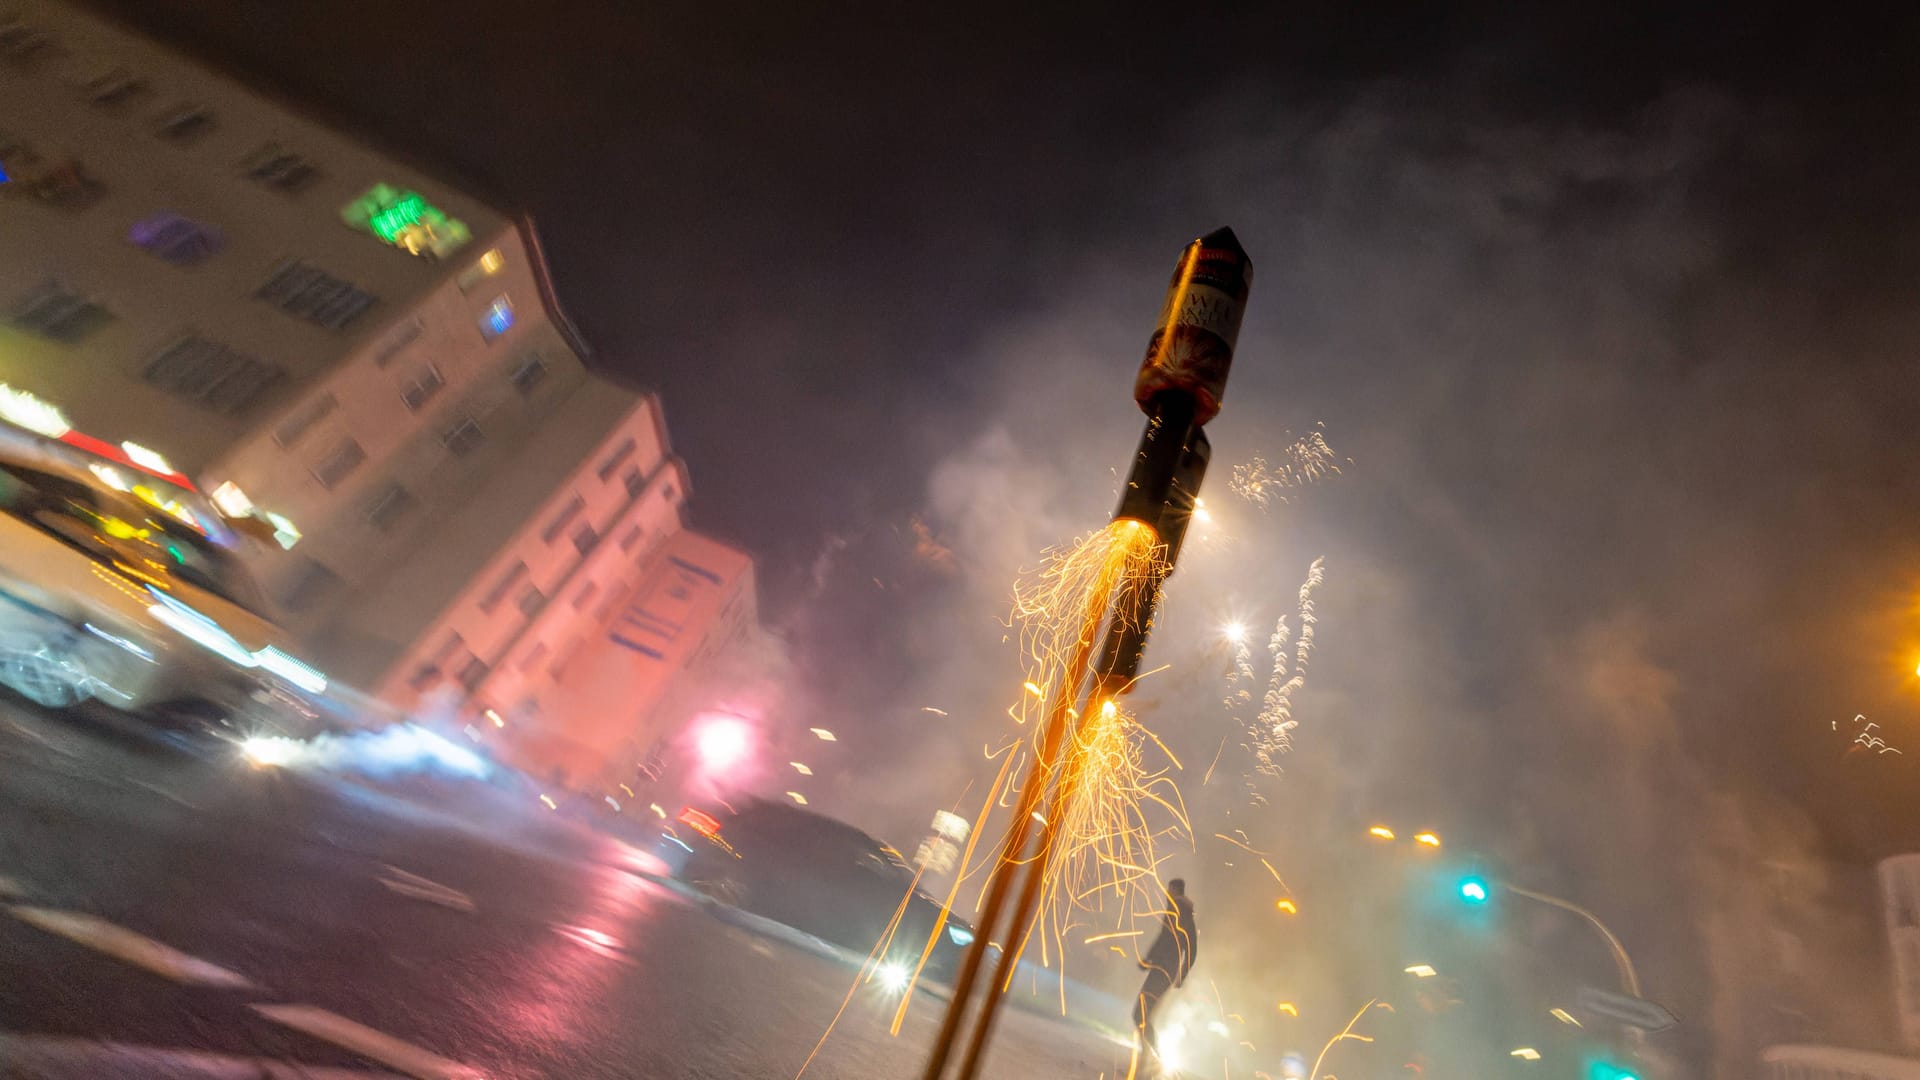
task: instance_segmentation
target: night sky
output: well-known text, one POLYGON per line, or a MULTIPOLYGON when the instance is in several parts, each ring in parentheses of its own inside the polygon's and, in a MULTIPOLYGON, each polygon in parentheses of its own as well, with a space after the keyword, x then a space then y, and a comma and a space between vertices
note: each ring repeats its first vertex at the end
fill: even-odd
MULTIPOLYGON (((339 0, 307 4, 118 0, 106 9, 537 217, 563 300, 609 368, 663 392, 674 440, 694 474, 694 522, 759 556, 768 617, 791 641, 789 710, 849 734, 832 809, 910 843, 935 791, 969 773, 1015 682, 998 623, 1015 568, 1102 521, 1140 421, 1127 392, 1175 255, 1188 238, 1229 223, 1253 256, 1257 274, 1207 488, 1223 537, 1183 559, 1153 658, 1171 664, 1150 718, 1195 770, 1223 736, 1216 626, 1231 617, 1271 630, 1316 555, 1329 560, 1295 754, 1263 817, 1187 777, 1195 804, 1313 862, 1373 818, 1434 825, 1514 876, 1601 909, 1633 946, 1650 989, 1691 1021, 1674 1045, 1693 1062, 1749 1060, 1755 1041, 1875 1037, 1885 979, 1859 955, 1862 866, 1920 843, 1920 460, 1916 459, 1920 261, 1915 26, 1816 14, 1652 17, 1607 4, 1519 16, 1219 5, 1047 14, 958 5, 660 5, 339 0), (1226 491, 1228 467, 1281 449, 1320 423, 1344 474, 1265 511, 1226 491), (1778 952, 1777 932, 1796 935, 1814 959, 1787 1003, 1735 954, 1778 952), (1903 754, 1847 753, 1861 713, 1903 754)), ((1186 866, 1206 915, 1258 890, 1214 860, 1205 830, 1186 866)))

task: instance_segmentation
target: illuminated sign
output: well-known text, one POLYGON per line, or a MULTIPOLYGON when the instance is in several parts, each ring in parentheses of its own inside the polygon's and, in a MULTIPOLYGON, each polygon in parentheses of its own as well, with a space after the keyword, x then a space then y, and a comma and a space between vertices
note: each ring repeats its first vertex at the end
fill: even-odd
POLYGON ((443 258, 457 251, 471 240, 471 233, 465 223, 449 216, 418 193, 384 184, 376 184, 360 197, 343 207, 340 213, 342 221, 351 227, 370 233, 383 242, 406 250, 413 254, 443 258))

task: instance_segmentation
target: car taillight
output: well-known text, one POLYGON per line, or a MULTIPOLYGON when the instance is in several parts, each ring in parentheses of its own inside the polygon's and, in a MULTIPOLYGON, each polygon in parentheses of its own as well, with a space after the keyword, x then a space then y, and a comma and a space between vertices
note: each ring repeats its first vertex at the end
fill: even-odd
POLYGON ((684 809, 677 819, 710 839, 718 835, 721 829, 719 821, 709 814, 689 806, 684 809))

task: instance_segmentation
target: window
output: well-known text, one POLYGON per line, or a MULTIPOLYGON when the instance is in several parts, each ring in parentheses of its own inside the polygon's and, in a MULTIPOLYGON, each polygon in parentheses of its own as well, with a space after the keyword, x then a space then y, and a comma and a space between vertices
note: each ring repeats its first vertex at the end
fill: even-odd
POLYGON ((610 479, 618 469, 637 449, 636 439, 627 438, 601 463, 597 471, 598 478, 604 482, 610 479))
POLYGON ((503 575, 481 600, 479 607, 483 613, 490 613, 496 609, 510 591, 526 577, 527 568, 524 562, 516 561, 503 575))
POLYGON ((630 497, 636 497, 643 491, 646 485, 645 477, 638 466, 631 466, 622 474, 622 481, 625 489, 630 497))
POLYGON ((522 672, 531 671, 548 654, 549 650, 545 642, 538 642, 526 651, 517 668, 522 672))
POLYGON ((266 187, 291 195, 303 191, 319 178, 320 172, 311 162, 299 155, 288 152, 278 144, 272 142, 263 145, 240 164, 248 178, 266 187))
POLYGON ((433 364, 425 364, 417 371, 409 382, 402 388, 401 395, 402 401, 410 411, 417 412, 444 387, 444 379, 433 364))
POLYGON ((519 360, 510 377, 511 384, 522 397, 529 396, 546 379, 550 368, 538 354, 529 354, 519 360))
POLYGON ((50 57, 59 51, 51 35, 14 17, 0 18, 0 57, 17 66, 26 66, 36 61, 50 57))
POLYGON ((339 576, 322 564, 310 558, 296 557, 300 562, 299 568, 280 595, 280 603, 286 610, 297 613, 310 610, 320 603, 341 584, 339 576))
POLYGON ((576 549, 583 555, 587 554, 598 544, 599 534, 591 523, 583 522, 573 532, 571 538, 576 549))
POLYGON ((41 163, 41 157, 26 140, 0 129, 0 166, 5 166, 0 172, 9 172, 16 181, 22 179, 27 171, 41 163))
POLYGON ((635 525, 624 534, 620 542, 620 550, 624 553, 630 553, 638 545, 644 534, 643 526, 635 525))
POLYGON ((484 340, 491 341, 502 335, 514 325, 515 319, 513 308, 509 299, 503 294, 491 302, 478 319, 478 324, 484 340))
POLYGON ((544 605, 546 598, 543 592, 536 586, 529 584, 523 588, 516 600, 516 605, 523 615, 530 617, 538 613, 544 605))
POLYGON ((333 489, 356 469, 367 458, 364 450, 357 441, 348 436, 335 446, 311 471, 324 488, 333 489))
POLYGON ((334 411, 338 405, 336 397, 328 391, 301 406, 276 428, 272 436, 275 442, 283 448, 291 447, 316 423, 334 411))
POLYGON ((41 170, 23 183, 25 192, 43 203, 64 210, 76 212, 89 208, 104 196, 104 188, 77 159, 66 159, 41 170))
POLYGON ((24 295, 13 307, 8 320, 17 328, 52 340, 69 343, 78 342, 113 321, 113 316, 105 307, 53 280, 49 280, 24 295))
POLYGON ((598 591, 598 583, 591 581, 586 581, 576 593, 571 605, 574 611, 582 611, 598 591))
POLYGON ((143 379, 157 387, 228 416, 242 416, 285 378, 283 369, 217 341, 188 335, 156 354, 143 371, 143 379))
POLYGON ((180 144, 191 144, 214 129, 216 125, 213 114, 202 106, 189 104, 180 106, 162 115, 156 126, 156 133, 161 137, 180 144))
POLYGON ((84 86, 83 92, 88 100, 96 106, 111 109, 122 109, 151 95, 151 87, 143 77, 136 76, 124 69, 117 68, 93 79, 84 86))
POLYGON ((581 496, 575 495, 569 502, 550 522, 542 532, 541 537, 543 543, 552 543, 573 519, 584 509, 585 503, 581 496))
POLYGON ((386 368, 398 354, 420 337, 424 327, 423 320, 416 315, 403 320, 390 329, 383 337, 374 350, 374 362, 376 367, 386 368))
POLYGON ((500 249, 494 248, 486 252, 471 266, 462 272, 457 279, 462 292, 470 291, 473 286, 488 278, 498 274, 504 268, 505 262, 504 256, 500 249))
POLYGON ((225 240, 220 231, 171 212, 160 212, 136 222, 129 231, 128 238, 130 242, 172 265, 185 266, 199 263, 222 249, 225 240))
POLYGON ((476 657, 472 657, 461 669, 457 677, 461 686, 470 692, 476 690, 489 674, 490 668, 485 662, 476 657))
POLYGON ((442 443, 454 456, 465 456, 478 448, 485 443, 486 437, 475 421, 470 417, 466 417, 442 435, 442 443))
POLYGON ((255 293, 256 297, 274 304, 287 313, 328 328, 339 329, 347 326, 374 304, 376 297, 303 261, 291 260, 280 264, 255 293))
POLYGON ((377 529, 384 532, 390 531, 403 520, 416 504, 416 499, 407 489, 398 484, 392 484, 371 505, 368 512, 368 520, 377 529))

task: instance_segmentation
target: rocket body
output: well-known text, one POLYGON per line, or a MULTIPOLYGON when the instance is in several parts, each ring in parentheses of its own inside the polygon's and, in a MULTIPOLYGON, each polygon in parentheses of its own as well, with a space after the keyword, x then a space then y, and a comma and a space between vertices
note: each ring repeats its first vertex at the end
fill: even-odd
POLYGON ((1151 416, 1154 402, 1171 391, 1194 401, 1194 422, 1202 426, 1218 415, 1252 278, 1251 261, 1230 229, 1222 228, 1190 243, 1182 252, 1135 382, 1135 400, 1151 416))

